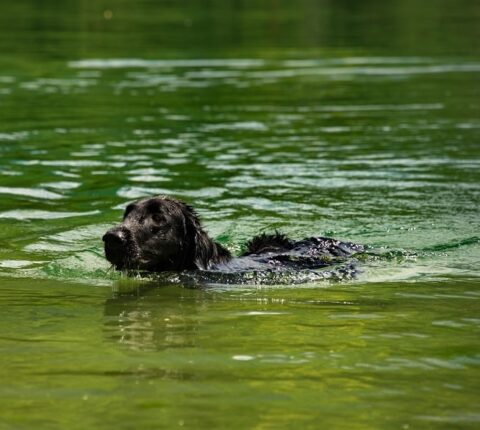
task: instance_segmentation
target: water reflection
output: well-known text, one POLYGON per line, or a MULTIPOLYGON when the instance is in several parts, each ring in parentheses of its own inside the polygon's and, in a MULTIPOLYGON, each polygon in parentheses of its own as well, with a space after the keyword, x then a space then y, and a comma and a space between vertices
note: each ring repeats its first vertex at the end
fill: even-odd
POLYGON ((201 319, 199 315, 206 306, 204 302, 195 299, 196 294, 185 290, 178 298, 178 292, 168 287, 164 287, 167 300, 162 299, 163 295, 158 292, 159 285, 146 283, 139 285, 132 284, 127 280, 120 282, 120 288, 137 290, 134 296, 128 295, 121 295, 105 301, 105 331, 108 338, 123 345, 129 349, 149 351, 183 348, 191 348, 196 346, 196 335, 201 325, 201 319), (178 301, 169 301, 167 296, 176 296, 178 301))

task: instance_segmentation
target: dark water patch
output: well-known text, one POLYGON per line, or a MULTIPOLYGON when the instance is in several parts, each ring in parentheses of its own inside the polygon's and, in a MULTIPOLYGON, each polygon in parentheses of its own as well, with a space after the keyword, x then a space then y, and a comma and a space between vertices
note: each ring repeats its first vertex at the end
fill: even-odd
POLYGON ((480 243, 480 237, 476 236, 466 238, 462 240, 451 243, 439 244, 435 246, 431 247, 425 248, 422 250, 427 252, 429 251, 438 252, 449 250, 466 246, 476 245, 480 243))

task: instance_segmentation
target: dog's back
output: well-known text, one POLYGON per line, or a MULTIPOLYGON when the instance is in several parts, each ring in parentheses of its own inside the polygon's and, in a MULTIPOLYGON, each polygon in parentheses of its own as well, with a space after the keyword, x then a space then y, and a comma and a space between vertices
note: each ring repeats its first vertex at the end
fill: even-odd
POLYGON ((240 256, 223 263, 215 264, 204 270, 189 272, 182 272, 177 279, 185 285, 192 284, 243 284, 268 285, 313 283, 326 280, 345 280, 354 278, 358 274, 358 270, 354 255, 364 251, 363 246, 348 242, 342 242, 334 239, 322 237, 313 237, 298 241, 293 241, 278 233, 271 235, 263 234, 252 239, 247 245, 247 250, 240 256))
POLYGON ((211 266, 211 270, 231 271, 244 270, 274 270, 278 271, 287 270, 314 270, 344 262, 353 255, 364 251, 363 246, 349 242, 343 242, 335 239, 323 237, 313 237, 298 241, 292 241, 282 234, 277 233, 270 235, 263 234, 255 237, 247 244, 247 249, 242 255, 227 262, 211 266))

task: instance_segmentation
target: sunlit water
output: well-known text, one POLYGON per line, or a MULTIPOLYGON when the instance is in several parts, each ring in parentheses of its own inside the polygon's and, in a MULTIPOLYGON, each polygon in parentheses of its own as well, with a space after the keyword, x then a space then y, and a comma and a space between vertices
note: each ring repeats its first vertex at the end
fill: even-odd
POLYGON ((13 16, 24 16, 17 30, 5 20, 0 45, 6 53, 0 61, 0 233, 1 419, 6 428, 257 428, 479 428, 479 353, 480 169, 480 56, 474 43, 479 33, 472 20, 480 10, 471 4, 436 22, 432 9, 406 8, 400 16, 413 25, 388 37, 390 11, 366 8, 366 15, 331 5, 303 4, 296 9, 278 5, 272 18, 269 4, 235 11, 234 2, 217 13, 226 19, 215 27, 195 4, 178 9, 142 1, 132 16, 123 1, 118 11, 73 8, 61 13, 60 25, 53 4, 36 12, 15 4, 4 9, 13 16), (360 276, 350 281, 261 287, 213 285, 195 288, 154 280, 127 279, 111 270, 103 255, 101 235, 121 217, 122 209, 133 199, 162 193, 179 197, 197 208, 209 233, 236 254, 253 234, 278 230, 298 239, 313 235, 326 235, 368 245, 368 254, 359 260, 360 276), (321 46, 310 44, 318 35, 311 25, 324 9, 336 25, 358 15, 360 21, 345 29, 326 28, 321 46), (407 35, 424 34, 417 14, 432 13, 424 45, 410 44, 407 35), (378 35, 370 33, 372 15, 384 23, 387 40, 377 46, 378 35), (443 40, 444 25, 453 30, 460 21, 464 27, 443 40), (279 34, 271 25, 293 23, 279 34), (264 35, 257 22, 272 30, 264 35))

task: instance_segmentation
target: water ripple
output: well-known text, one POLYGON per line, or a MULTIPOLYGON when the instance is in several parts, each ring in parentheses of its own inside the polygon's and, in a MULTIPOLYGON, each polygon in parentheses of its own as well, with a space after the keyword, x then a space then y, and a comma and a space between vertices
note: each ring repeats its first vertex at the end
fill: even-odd
POLYGON ((98 214, 100 211, 96 210, 87 212, 60 212, 37 210, 25 210, 19 209, 17 210, 9 210, 11 211, 0 212, 0 219, 30 220, 35 219, 41 219, 45 220, 87 216, 98 214))
POLYGON ((0 134, 0 141, 17 141, 25 139, 30 135, 30 133, 26 131, 19 131, 17 132, 12 132, 8 133, 2 132, 0 134))
POLYGON ((35 188, 9 187, 0 187, 0 194, 8 194, 13 195, 30 197, 42 199, 49 199, 53 200, 65 198, 60 194, 49 191, 43 189, 35 188))
POLYGON ((74 68, 102 69, 121 68, 169 68, 214 67, 223 67, 242 68, 259 67, 264 65, 266 61, 255 59, 203 59, 181 60, 157 60, 135 59, 87 59, 85 60, 73 61, 68 63, 69 67, 74 68))
POLYGON ((246 122, 239 122, 216 124, 209 124, 202 127, 203 130, 208 132, 212 131, 225 130, 244 130, 263 131, 267 131, 268 127, 264 124, 260 122, 256 121, 250 121, 246 122))
MULTIPOLYGON (((342 58, 279 61, 252 59, 196 59, 192 60, 102 59, 88 59, 70 62, 69 66, 76 69, 127 69, 125 79, 116 82, 114 86, 117 95, 127 90, 155 89, 166 92, 175 91, 184 88, 208 88, 212 86, 227 85, 239 88, 254 87, 276 83, 282 80, 318 78, 322 79, 350 81, 364 78, 403 79, 420 75, 455 73, 480 73, 480 63, 463 61, 441 62, 429 58, 361 57, 346 57, 342 58), (139 72, 132 72, 128 69, 143 69, 139 72)), ((63 90, 74 83, 52 82, 58 89, 63 90)), ((84 87, 92 85, 95 81, 82 79, 76 84, 84 87)), ((35 82, 23 84, 38 90, 39 84, 35 82)), ((413 103, 412 109, 420 109, 421 102, 417 108, 413 103)), ((433 109, 438 109, 433 102, 433 109)), ((390 110, 397 109, 391 105, 390 110)))

